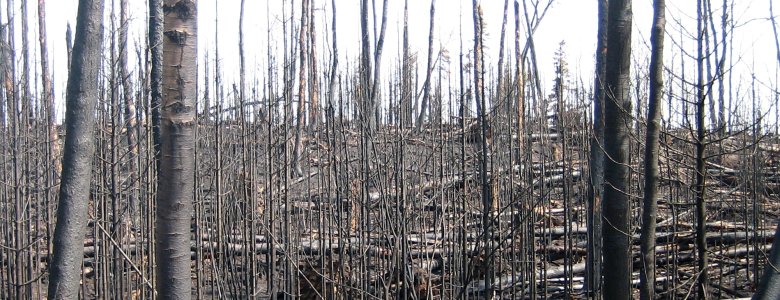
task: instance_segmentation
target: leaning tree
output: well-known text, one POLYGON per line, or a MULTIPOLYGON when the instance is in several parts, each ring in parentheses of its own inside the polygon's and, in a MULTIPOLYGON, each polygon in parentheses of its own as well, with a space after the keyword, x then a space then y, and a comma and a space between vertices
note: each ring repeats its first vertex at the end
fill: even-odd
POLYGON ((65 139, 57 218, 53 242, 53 255, 50 267, 48 294, 48 299, 74 299, 78 296, 84 250, 84 238, 87 228, 87 209, 90 196, 90 186, 92 171, 92 163, 95 146, 94 140, 95 108, 99 93, 98 76, 101 58, 104 0, 79 0, 76 33, 66 92, 66 117, 65 121, 67 133, 65 139))

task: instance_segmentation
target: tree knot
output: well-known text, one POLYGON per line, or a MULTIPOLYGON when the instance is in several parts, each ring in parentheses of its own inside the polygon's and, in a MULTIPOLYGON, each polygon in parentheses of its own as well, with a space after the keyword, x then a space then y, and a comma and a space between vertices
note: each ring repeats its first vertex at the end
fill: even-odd
POLYGON ((163 12, 166 14, 172 13, 176 13, 179 19, 186 21, 193 17, 194 17, 196 11, 196 7, 195 3, 191 0, 181 0, 172 5, 163 5, 163 12))
POLYGON ((163 32, 165 33, 163 34, 170 40, 174 43, 180 46, 184 46, 186 44, 187 36, 188 38, 188 33, 184 31, 171 30, 163 32))

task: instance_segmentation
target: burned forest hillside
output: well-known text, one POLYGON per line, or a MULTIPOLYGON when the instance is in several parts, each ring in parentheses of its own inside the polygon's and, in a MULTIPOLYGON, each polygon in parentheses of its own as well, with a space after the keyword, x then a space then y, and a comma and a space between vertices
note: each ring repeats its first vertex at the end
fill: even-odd
POLYGON ((553 0, 497 1, 368 1, 280 0, 276 1, 128 0, 72 0, 73 8, 61 3, 6 0, 0 6, 0 236, 0 299, 748 299, 776 299, 780 255, 780 113, 776 75, 780 50, 772 4, 699 1, 688 2, 600 0, 586 5, 553 0), (580 40, 561 40, 574 13, 579 13, 593 46, 583 51, 580 40), (766 51, 756 40, 774 40, 773 48, 766 51))

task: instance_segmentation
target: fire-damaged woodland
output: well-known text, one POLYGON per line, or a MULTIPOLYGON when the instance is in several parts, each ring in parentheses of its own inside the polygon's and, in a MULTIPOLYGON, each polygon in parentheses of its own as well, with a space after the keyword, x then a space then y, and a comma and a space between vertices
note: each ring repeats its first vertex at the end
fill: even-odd
MULTIPOLYGON (((743 2, 697 0, 694 12, 667 8, 664 0, 654 0, 652 28, 641 28, 650 37, 633 35, 631 0, 597 0, 594 75, 573 72, 562 41, 551 65, 538 64, 534 34, 548 12, 565 3, 552 0, 503 1, 503 15, 486 17, 479 0, 463 1, 461 24, 441 23, 436 0, 430 0, 429 19, 418 22, 409 18, 410 1, 395 1, 403 16, 395 25, 388 20, 388 1, 278 0, 279 11, 245 11, 244 0, 232 6, 193 0, 147 0, 144 17, 130 17, 136 3, 125 0, 79 0, 75 27, 52 35, 67 38, 67 50, 47 48, 46 1, 5 1, 0 20, 0 200, 0 298, 7 299, 257 299, 688 299, 745 298, 774 299, 778 298, 780 251, 775 231, 780 213, 780 141, 777 80, 733 71, 745 62, 732 43, 746 21, 738 18, 743 2), (221 53, 216 46, 199 47, 199 10, 239 8, 239 21, 215 18, 213 26, 226 21, 239 33, 234 41, 215 29, 214 42, 238 42, 238 53, 221 53), (359 6, 359 48, 345 48, 338 43, 340 11, 348 5, 359 6), (245 44, 249 38, 268 40, 268 49, 260 51, 263 68, 246 63, 245 44), (445 50, 434 30, 439 26, 460 26, 459 48, 445 50), (245 14, 269 20, 267 32, 244 33, 245 14), (410 46, 410 27, 428 29, 426 49, 419 50, 410 46), (50 68, 50 51, 67 51, 68 70, 50 68), (132 23, 145 27, 141 41, 128 39, 132 23), (67 78, 66 89, 56 92, 54 75, 67 78), (384 45, 389 32, 399 35, 400 45, 384 45), (501 40, 497 49, 484 46, 487 35, 501 40), (485 32, 487 20, 500 23, 500 31, 485 32), (223 65, 237 58, 236 70, 223 65), (552 83, 539 74, 552 74, 552 83)), ((778 39, 771 0, 761 22, 778 39)))

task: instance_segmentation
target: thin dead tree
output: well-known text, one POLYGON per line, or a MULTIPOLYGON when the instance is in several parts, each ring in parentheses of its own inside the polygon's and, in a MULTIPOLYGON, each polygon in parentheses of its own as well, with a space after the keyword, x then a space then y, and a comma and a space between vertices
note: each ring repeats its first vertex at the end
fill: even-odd
POLYGON ((496 91, 494 103, 498 103, 499 108, 505 102, 505 115, 500 115, 508 121, 509 119, 509 114, 512 106, 510 101, 505 101, 503 88, 504 84, 504 63, 505 43, 506 31, 507 15, 509 0, 504 0, 503 13, 499 43, 499 50, 497 66, 496 91))
POLYGON ((308 23, 310 19, 309 15, 310 11, 309 6, 309 0, 301 0, 301 14, 298 44, 299 46, 299 58, 300 60, 298 94, 298 104, 296 112, 295 137, 293 156, 291 163, 294 176, 303 176, 301 165, 303 150, 303 138, 305 126, 305 115, 307 84, 307 71, 308 45, 308 23))
POLYGON ((334 99, 336 91, 335 90, 338 71, 339 61, 338 56, 339 54, 337 44, 337 21, 336 4, 336 0, 332 0, 331 6, 332 8, 332 54, 330 71, 330 76, 328 84, 328 112, 331 117, 325 119, 329 122, 334 121, 335 112, 334 99))
POLYGON ((65 138, 63 168, 61 179, 59 201, 53 246, 53 257, 50 267, 48 293, 48 299, 75 299, 79 294, 79 286, 82 262, 84 255, 84 238, 87 227, 87 208, 90 197, 90 186, 92 171, 92 160, 95 147, 94 143, 95 105, 98 99, 98 74, 100 65, 103 25, 103 10, 104 2, 100 0, 79 0, 76 35, 73 51, 71 68, 68 79, 66 99, 66 120, 67 134, 65 138))
POLYGON ((697 80, 696 88, 697 92, 696 111, 696 136, 694 140, 695 148, 695 194, 696 238, 697 260, 697 269, 698 273, 697 282, 697 294, 699 299, 709 299, 709 278, 707 262, 708 258, 706 236, 706 213, 705 194, 706 190, 705 151, 706 146, 705 141, 705 103, 708 95, 705 87, 704 60, 706 59, 704 51, 704 41, 706 28, 704 22, 704 0, 698 0, 697 5, 697 80))
POLYGON ((494 277, 494 258, 492 246, 492 216, 493 204, 492 189, 488 174, 489 162, 488 143, 487 139, 488 127, 486 102, 483 79, 484 72, 483 49, 483 17, 481 5, 475 0, 472 3, 473 7, 474 41, 474 82, 475 98, 477 105, 477 110, 479 125, 479 132, 478 137, 480 146, 479 163, 479 173, 481 190, 482 210, 482 239, 483 255, 485 275, 486 294, 488 299, 492 299, 494 287, 493 285, 494 277))
MULTIPOLYGON (((119 45, 118 49, 119 53, 119 74, 123 89, 125 126, 126 132, 125 131, 128 148, 128 168, 132 188, 131 193, 135 193, 137 177, 137 168, 136 158, 139 152, 136 134, 136 110, 133 86, 128 64, 128 53, 129 49, 128 45, 129 13, 128 0, 120 0, 120 20, 119 45)), ((136 196, 132 194, 128 200, 130 212, 134 213, 138 205, 136 196)))
POLYGON ((374 129, 374 120, 373 105, 370 98, 371 93, 370 89, 371 85, 371 64, 370 55, 371 51, 370 34, 368 26, 368 15, 369 7, 368 0, 362 0, 360 6, 361 40, 360 69, 360 79, 363 90, 364 100, 358 104, 360 118, 360 122, 364 125, 374 129))
POLYGON ((46 116, 49 129, 49 143, 51 143, 51 150, 50 157, 54 158, 55 170, 58 174, 61 172, 61 162, 55 158, 59 157, 59 139, 55 122, 55 104, 52 92, 52 83, 48 60, 48 52, 46 28, 46 8, 45 0, 38 0, 38 13, 40 54, 42 95, 41 106, 45 105, 47 111, 46 116))
MULTIPOLYGON (((46 33, 47 28, 45 19, 46 14, 45 5, 45 0, 38 0, 39 37, 41 63, 41 85, 42 83, 41 105, 45 106, 46 125, 48 129, 48 140, 47 155, 53 168, 47 175, 50 180, 48 184, 53 185, 56 181, 56 177, 60 175, 62 171, 62 163, 60 159, 60 141, 56 121, 56 116, 52 82, 48 62, 48 51, 46 33)), ((53 193, 46 195, 44 217, 46 224, 47 254, 51 254, 51 238, 52 220, 50 210, 50 201, 55 199, 53 193)), ((0 114, 4 113, 0 110, 0 114)), ((3 123, 0 123, 1 128, 3 123)))
POLYGON ((523 157, 525 154, 525 130, 524 126, 525 120, 525 95, 524 72, 524 61, 520 45, 521 37, 521 32, 519 8, 520 5, 518 0, 514 0, 514 6, 515 46, 515 81, 516 97, 515 101, 517 118, 517 153, 523 157))
POLYGON ((409 126, 413 123, 414 94, 412 86, 412 58, 409 45, 408 6, 408 0, 404 0, 403 32, 402 43, 402 48, 401 95, 399 103, 400 109, 400 120, 399 124, 403 126, 409 126))
MULTIPOLYGON (((5 105, 7 101, 6 98, 8 95, 8 81, 10 60, 7 54, 6 31, 7 25, 0 24, 0 62, 2 62, 2 65, 0 65, 0 85, 5 91, 0 99, 0 121, 0 127, 4 128, 8 125, 6 115, 6 107, 5 105)), ((2 12, 0 9, 0 20, 2 17, 2 12)))
POLYGON ((29 1, 22 1, 21 10, 21 21, 22 29, 21 27, 22 61, 21 79, 20 83, 22 92, 21 96, 22 113, 24 113, 28 122, 35 118, 34 108, 35 110, 34 100, 31 93, 31 87, 32 77, 30 74, 30 52, 29 47, 30 43, 28 39, 29 37, 29 29, 28 6, 29 1))
POLYGON ((773 12, 773 5, 774 1, 770 0, 769 3, 769 9, 770 17, 769 17, 772 27, 773 32, 775 39, 774 38, 774 43, 776 47, 776 55, 777 63, 780 64, 780 41, 778 37, 778 28, 777 22, 775 16, 773 12))
MULTIPOLYGON (((380 104, 378 100, 379 96, 382 54, 383 52, 387 23, 387 16, 388 0, 383 0, 381 22, 379 35, 376 42, 374 54, 373 77, 369 91, 371 108, 373 122, 373 126, 369 126, 371 131, 378 129, 378 127, 380 121, 379 110, 380 104)), ((376 25, 377 27, 376 19, 374 19, 374 31, 376 34, 376 25)))
POLYGON ((308 114, 309 112, 309 125, 310 131, 315 131, 319 124, 320 107, 319 98, 320 89, 319 76, 317 62, 317 42, 314 7, 314 0, 310 0, 309 25, 308 35, 309 45, 309 84, 309 94, 310 100, 308 114))
POLYGON ((423 85, 423 96, 418 117, 417 118, 417 130, 421 129, 425 116, 426 110, 429 105, 430 99, 430 95, 431 75, 433 67, 433 40, 434 32, 435 0, 431 0, 430 11, 429 24, 428 49, 427 51, 428 55, 426 67, 426 77, 425 81, 423 85))
POLYGON ((596 60, 594 84, 593 111, 593 134, 590 140, 589 167, 588 196, 587 216, 588 238, 586 269, 586 277, 584 288, 593 298, 600 298, 602 291, 602 279, 601 275, 602 263, 602 249, 603 241, 601 236, 602 230, 602 206, 604 163, 604 111, 606 67, 608 14, 609 5, 607 0, 598 0, 598 18, 596 60))
POLYGON ((661 109, 661 105, 663 98, 663 48, 665 29, 665 0, 654 0, 654 15, 651 36, 650 87, 650 96, 648 102, 647 131, 646 135, 644 164, 645 168, 644 197, 643 204, 641 234, 641 248, 640 297, 644 300, 655 299, 656 264, 655 251, 657 208, 659 176, 659 144, 661 109))
MULTIPOLYGON (((70 22, 68 22, 66 28, 66 32, 65 37, 67 57, 68 61, 67 63, 68 67, 69 67, 72 61, 73 40, 72 34, 72 30, 70 24, 70 22)), ((153 1, 155 0, 151 0, 149 1, 153 1)))
MULTIPOLYGON (((726 116, 725 81, 726 63, 728 48, 729 26, 728 28, 729 19, 728 0, 723 0, 721 16, 721 39, 719 43, 716 36, 713 38, 715 47, 716 67, 716 74, 718 85, 718 97, 717 122, 716 127, 718 132, 721 136, 727 131, 725 120, 726 116), (719 47, 721 52, 718 54, 719 47)), ((714 13, 713 15, 711 5, 708 5, 709 10, 708 13, 710 17, 710 22, 713 35, 717 32, 715 28, 714 13)))
MULTIPOLYGON (((756 300, 768 300, 780 298, 780 224, 778 224, 776 228, 772 245, 772 249, 769 255, 766 266, 763 273, 759 287, 753 297, 756 300)), ((770 20, 775 39, 774 40, 776 48, 776 55, 777 63, 780 64, 780 42, 778 38, 778 28, 774 13, 773 12, 773 1, 769 0, 769 6, 770 20)))
POLYGON ((242 103, 247 100, 246 97, 246 64, 245 60, 244 37, 244 22, 245 4, 245 0, 241 0, 240 4, 240 8, 238 32, 239 59, 239 95, 237 95, 242 103))
POLYGON ((19 100, 19 94, 17 86, 16 67, 16 48, 15 35, 14 0, 8 0, 6 5, 7 9, 7 24, 4 26, 7 34, 5 42, 2 46, 5 48, 5 59, 4 63, 5 75, 4 85, 6 90, 6 109, 7 121, 12 132, 16 129, 18 123, 17 120, 19 112, 18 104, 19 100))
POLYGON ((21 79, 18 83, 21 93, 17 95, 19 103, 14 104, 20 108, 15 117, 17 122, 13 127, 13 137, 15 142, 11 143, 12 157, 18 161, 13 164, 14 214, 16 221, 12 223, 14 234, 12 247, 16 248, 14 255, 13 269, 15 280, 16 298, 26 298, 32 296, 32 286, 29 282, 33 279, 33 270, 38 267, 30 264, 30 251, 25 250, 24 245, 31 243, 29 239, 31 227, 29 209, 25 209, 26 203, 30 201, 30 194, 27 187, 30 183, 30 163, 32 159, 26 150, 30 147, 30 135, 26 133, 27 128, 30 128, 35 118, 35 107, 34 100, 31 94, 31 84, 30 65, 28 1, 22 1, 21 8, 21 34, 20 38, 21 44, 21 79))
POLYGON ((164 15, 163 8, 163 0, 149 0, 148 42, 150 61, 149 86, 149 93, 150 103, 147 105, 151 107, 152 140, 155 162, 155 171, 159 172, 159 164, 161 148, 160 147, 160 106, 162 102, 163 46, 163 19, 164 15))

